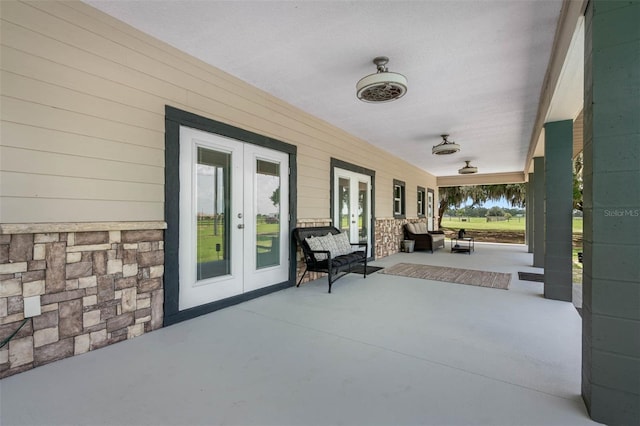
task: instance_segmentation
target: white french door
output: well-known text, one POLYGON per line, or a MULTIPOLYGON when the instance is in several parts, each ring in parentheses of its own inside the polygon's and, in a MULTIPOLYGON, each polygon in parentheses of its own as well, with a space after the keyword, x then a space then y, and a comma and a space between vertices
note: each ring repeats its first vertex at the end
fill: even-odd
POLYGON ((427 193, 427 231, 434 231, 435 227, 434 220, 434 190, 429 189, 427 193))
POLYGON ((349 234, 351 243, 356 243, 364 241, 369 243, 367 256, 371 256, 371 181, 371 177, 367 175, 361 174, 338 168, 334 168, 334 210, 334 215, 333 222, 335 227, 349 234))
POLYGON ((289 167, 287 154, 188 127, 180 127, 180 219, 179 258, 179 309, 183 310, 286 281, 289 269, 288 211, 289 167))

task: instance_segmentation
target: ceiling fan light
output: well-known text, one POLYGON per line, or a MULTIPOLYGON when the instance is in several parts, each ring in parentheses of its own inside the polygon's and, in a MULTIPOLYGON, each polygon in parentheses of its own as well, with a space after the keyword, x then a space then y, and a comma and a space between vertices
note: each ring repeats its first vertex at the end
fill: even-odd
POLYGON ((459 151, 460 150, 460 146, 458 144, 454 143, 448 143, 446 144, 441 144, 433 147, 432 150, 432 154, 437 155, 448 155, 453 154, 459 151))
POLYGON ((465 161, 465 166, 457 171, 460 174, 474 174, 478 172, 478 168, 470 165, 470 161, 465 161))
POLYGON ((444 134, 440 136, 444 139, 440 144, 432 147, 432 154, 437 155, 446 155, 453 154, 460 151, 460 147, 457 143, 453 142, 449 142, 447 139, 449 135, 448 134, 444 134))
POLYGON ((407 91, 407 78, 401 74, 388 71, 385 65, 388 61, 388 57, 378 57, 373 60, 378 69, 377 73, 369 75, 359 80, 356 86, 358 99, 365 102, 374 103, 381 103, 396 100, 405 95, 407 91))

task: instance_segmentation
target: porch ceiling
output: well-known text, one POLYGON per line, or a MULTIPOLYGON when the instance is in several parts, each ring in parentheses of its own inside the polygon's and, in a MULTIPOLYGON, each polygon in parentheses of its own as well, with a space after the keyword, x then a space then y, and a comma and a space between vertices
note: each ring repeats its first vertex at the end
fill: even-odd
POLYGON ((488 1, 361 1, 262 1, 128 0, 85 0, 91 5, 127 23, 399 157, 437 176, 455 175, 468 159, 483 173, 523 172, 538 111, 538 106, 562 5, 562 0, 488 1), (363 103, 355 98, 355 85, 359 79, 376 71, 371 59, 381 55, 390 57, 389 70, 404 74, 410 83, 407 95, 398 101, 376 105, 363 103), (441 133, 448 133, 462 148, 461 152, 442 158, 431 154, 431 147, 439 142, 441 133))

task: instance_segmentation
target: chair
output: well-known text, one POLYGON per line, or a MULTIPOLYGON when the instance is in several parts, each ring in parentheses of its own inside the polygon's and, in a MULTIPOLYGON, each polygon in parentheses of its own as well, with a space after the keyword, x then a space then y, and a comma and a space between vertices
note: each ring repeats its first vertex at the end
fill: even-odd
POLYGON ((417 222, 415 223, 408 223, 404 225, 404 229, 405 239, 414 240, 414 250, 429 250, 433 253, 435 249, 444 248, 445 242, 445 235, 443 231, 428 231, 426 224, 427 223, 417 222))

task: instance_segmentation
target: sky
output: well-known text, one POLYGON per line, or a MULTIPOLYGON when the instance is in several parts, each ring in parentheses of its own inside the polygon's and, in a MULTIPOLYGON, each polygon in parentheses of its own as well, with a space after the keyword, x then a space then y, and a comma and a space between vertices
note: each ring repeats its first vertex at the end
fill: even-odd
MULTIPOLYGON (((224 212, 223 169, 201 164, 197 165, 197 207, 198 213, 210 215, 214 213, 215 207, 215 198, 217 193, 218 201, 218 213, 224 212), (218 175, 217 183, 214 175, 217 171, 218 175), (216 192, 216 182, 218 187, 216 192)), ((255 184, 257 185, 256 192, 257 214, 270 215, 279 213, 279 206, 275 206, 270 198, 274 192, 274 190, 280 186, 280 176, 275 176, 262 174, 258 174, 255 184)))
MULTIPOLYGON (((478 206, 481 207, 490 208, 494 206, 497 206, 501 208, 518 208, 516 207, 512 207, 508 201, 503 197, 501 199, 496 201, 494 200, 488 201, 478 206)), ((464 205, 469 206, 472 204, 472 200, 468 199, 466 203, 460 207, 464 207, 464 205)))

